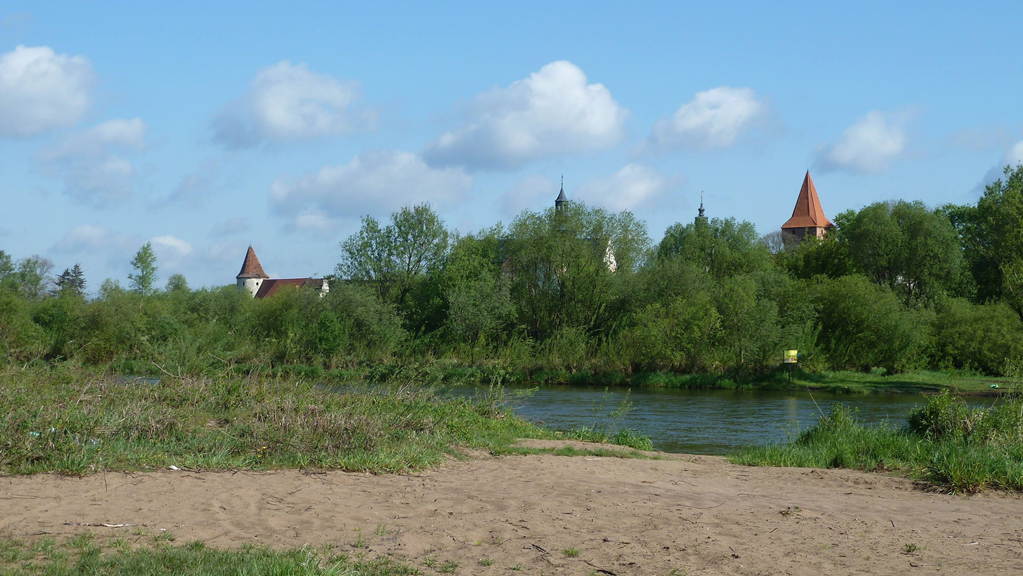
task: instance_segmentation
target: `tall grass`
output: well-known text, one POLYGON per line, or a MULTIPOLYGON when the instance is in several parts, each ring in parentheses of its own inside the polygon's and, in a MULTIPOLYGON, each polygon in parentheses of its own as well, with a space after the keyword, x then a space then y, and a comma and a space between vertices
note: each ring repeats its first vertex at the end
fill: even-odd
POLYGON ((456 446, 483 448, 505 446, 522 437, 552 437, 552 432, 530 424, 493 403, 439 396, 429 387, 399 382, 369 386, 361 382, 330 386, 300 379, 277 380, 231 377, 222 379, 192 378, 130 379, 66 367, 62 369, 10 370, 0 373, 0 471, 12 473, 58 472, 75 475, 101 470, 143 469, 173 466, 209 470, 239 468, 259 469, 308 467, 378 472, 396 472, 418 469, 437 463, 456 446))
POLYGON ((875 427, 861 425, 856 421, 855 414, 843 405, 837 405, 814 427, 802 432, 792 443, 745 448, 729 457, 734 462, 747 465, 831 468, 848 468, 883 471, 890 470, 939 485, 953 492, 974 492, 988 487, 1023 492, 1023 397, 1014 395, 1001 399, 989 408, 971 408, 960 398, 946 392, 933 398, 924 406, 910 413, 905 427, 897 428, 889 424, 875 427))

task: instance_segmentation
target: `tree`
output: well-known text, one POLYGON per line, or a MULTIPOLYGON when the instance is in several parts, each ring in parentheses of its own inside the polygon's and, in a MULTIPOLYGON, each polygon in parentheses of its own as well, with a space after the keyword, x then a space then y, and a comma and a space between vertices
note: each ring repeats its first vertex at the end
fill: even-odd
POLYGON ((174 293, 187 294, 189 291, 189 287, 186 278, 181 274, 173 274, 168 279, 165 291, 169 293, 174 293))
POLYGON ((131 290, 143 296, 151 295, 154 292, 157 279, 156 273, 158 269, 156 265, 156 255, 152 248, 151 243, 147 242, 138 251, 131 262, 131 265, 135 272, 128 275, 131 290))
POLYGON ((970 220, 965 231, 968 248, 976 254, 970 260, 975 264, 988 265, 987 274, 977 278, 978 284, 987 283, 987 292, 1000 295, 1010 305, 1023 320, 1023 164, 1014 167, 1006 166, 1003 178, 987 186, 983 195, 978 202, 975 213, 966 217, 970 220))
POLYGON ((41 300, 46 296, 53 281, 50 273, 53 267, 52 261, 36 255, 17 261, 17 266, 11 277, 14 287, 26 298, 33 300, 41 300))
POLYGON ((748 222, 738 222, 733 218, 707 220, 701 219, 686 225, 676 223, 669 227, 657 249, 657 253, 660 258, 677 258, 696 264, 715 277, 719 278, 765 270, 771 266, 770 254, 767 245, 760 240, 753 225, 748 222))
POLYGON ((69 294, 80 297, 84 295, 86 283, 83 271, 77 262, 72 268, 66 269, 57 277, 56 284, 57 294, 69 294))
POLYGON ((902 296, 907 305, 919 300, 957 292, 962 275, 963 260, 957 233, 944 212, 928 210, 922 202, 899 201, 876 203, 862 209, 841 228, 841 239, 848 243, 848 250, 857 269, 877 284, 885 285, 902 296))
POLYGON ((381 298, 402 308, 418 282, 425 278, 427 274, 441 265, 448 249, 448 234, 443 222, 428 204, 421 204, 411 208, 405 207, 391 215, 391 223, 382 228, 377 220, 370 216, 363 217, 361 230, 341 243, 342 258, 336 269, 338 275, 344 278, 373 284, 381 298))
POLYGON ((543 340, 563 327, 581 330, 591 335, 611 332, 630 294, 626 287, 647 256, 650 244, 645 225, 628 212, 613 214, 599 208, 590 208, 580 202, 573 202, 561 209, 550 208, 540 213, 525 211, 516 218, 502 242, 502 268, 511 280, 511 294, 519 319, 532 337, 543 340))

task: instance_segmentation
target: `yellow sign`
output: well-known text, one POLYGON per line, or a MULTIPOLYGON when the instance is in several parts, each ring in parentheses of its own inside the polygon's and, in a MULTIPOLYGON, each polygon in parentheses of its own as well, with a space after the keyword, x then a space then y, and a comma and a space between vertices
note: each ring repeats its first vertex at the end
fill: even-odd
POLYGON ((798 350, 786 350, 784 352, 783 363, 794 364, 798 362, 798 350))

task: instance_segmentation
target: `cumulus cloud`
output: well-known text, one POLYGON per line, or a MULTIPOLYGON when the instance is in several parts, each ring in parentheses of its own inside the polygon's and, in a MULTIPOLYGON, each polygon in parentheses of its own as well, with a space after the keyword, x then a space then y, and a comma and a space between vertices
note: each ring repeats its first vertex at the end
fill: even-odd
POLYGON ((422 156, 433 166, 462 166, 472 169, 515 169, 535 160, 602 149, 617 143, 624 137, 624 124, 628 112, 613 99, 609 90, 601 84, 587 84, 587 77, 579 67, 567 61, 556 61, 506 88, 498 89, 477 96, 467 106, 465 122, 455 130, 447 132, 425 149, 422 156))
POLYGON ((29 138, 53 129, 73 126, 90 107, 89 89, 94 82, 93 70, 88 60, 81 56, 71 56, 55 53, 50 47, 27 47, 19 45, 12 51, 0 55, 0 137, 29 138))
POLYGON ((128 120, 111 120, 91 128, 70 135, 55 145, 40 152, 39 159, 47 171, 61 178, 64 182, 66 194, 79 201, 97 206, 103 206, 125 200, 131 196, 135 170, 131 161, 117 154, 142 150, 145 145, 146 125, 140 118, 128 120))
POLYGON ((879 111, 871 111, 845 130, 836 143, 823 146, 818 152, 815 163, 824 170, 842 170, 861 173, 879 173, 888 168, 892 162, 904 153, 909 141, 906 131, 905 124, 908 118, 906 113, 887 114, 879 111))
POLYGON ((459 168, 432 169, 417 154, 400 151, 370 151, 358 155, 347 165, 326 167, 295 180, 280 178, 271 185, 271 203, 275 212, 289 219, 289 229, 329 234, 338 218, 356 218, 368 213, 388 212, 405 205, 423 202, 444 202, 456 200, 471 188, 474 179, 459 168))
POLYGON ((160 267, 165 270, 175 270, 179 269, 186 258, 193 253, 193 246, 188 242, 171 235, 154 237, 150 241, 152 246, 158 258, 157 262, 160 267))
POLYGON ((310 71, 304 63, 294 64, 286 60, 259 71, 245 95, 229 104, 215 117, 212 126, 214 140, 228 147, 235 148, 252 147, 268 141, 302 140, 363 130, 371 127, 375 121, 375 112, 354 106, 361 96, 358 82, 339 80, 328 75, 310 71))
POLYGON ((724 86, 697 93, 693 100, 683 105, 669 118, 662 118, 655 123, 648 140, 648 146, 655 150, 683 148, 697 150, 709 150, 730 147, 753 128, 763 123, 767 116, 768 106, 756 97, 755 92, 749 88, 733 88, 724 86))
POLYGON ((577 197, 590 205, 601 206, 613 211, 632 210, 684 184, 685 178, 680 175, 664 175, 650 166, 638 164, 628 164, 617 172, 605 178, 586 182, 578 189, 577 197))

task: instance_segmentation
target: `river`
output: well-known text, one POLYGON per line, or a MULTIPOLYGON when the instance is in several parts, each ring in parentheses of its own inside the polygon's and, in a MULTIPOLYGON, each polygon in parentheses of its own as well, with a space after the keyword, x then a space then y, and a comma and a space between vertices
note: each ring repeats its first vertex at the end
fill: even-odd
MULTIPOLYGON (((815 425, 821 413, 827 413, 833 404, 842 402, 855 409, 861 422, 872 425, 888 422, 901 427, 911 409, 926 403, 924 395, 886 394, 835 394, 801 391, 750 391, 632 388, 629 397, 632 408, 616 422, 619 428, 629 428, 650 436, 656 450, 679 453, 723 455, 742 446, 783 442, 796 437, 799 431, 815 425)), ((526 419, 559 430, 612 425, 610 415, 626 397, 626 389, 612 388, 609 396, 602 387, 564 386, 542 386, 530 395, 513 401, 514 412, 526 419)), ((989 405, 993 399, 971 398, 967 400, 972 406, 989 405)), ((476 389, 460 388, 455 393, 472 395, 476 389)), ((509 386, 506 395, 510 397, 517 389, 509 386)))

